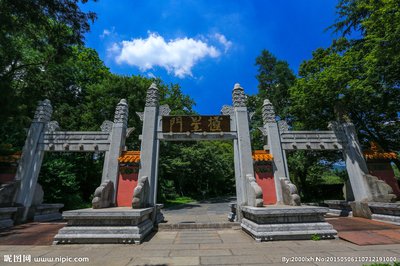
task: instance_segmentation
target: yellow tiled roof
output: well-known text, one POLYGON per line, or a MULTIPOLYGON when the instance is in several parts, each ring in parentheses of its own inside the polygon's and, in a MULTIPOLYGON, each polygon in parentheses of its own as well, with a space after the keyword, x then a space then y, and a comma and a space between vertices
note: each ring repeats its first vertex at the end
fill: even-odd
POLYGON ((364 155, 367 160, 382 160, 382 159, 386 160, 395 159, 397 158, 397 154, 394 152, 385 152, 377 143, 373 142, 371 142, 371 146, 370 149, 363 152, 364 155))
POLYGON ((271 161, 273 160, 273 156, 266 151, 264 150, 254 150, 252 156, 254 161, 271 161))
POLYGON ((119 162, 122 163, 136 163, 140 161, 140 151, 124 151, 118 159, 119 162))

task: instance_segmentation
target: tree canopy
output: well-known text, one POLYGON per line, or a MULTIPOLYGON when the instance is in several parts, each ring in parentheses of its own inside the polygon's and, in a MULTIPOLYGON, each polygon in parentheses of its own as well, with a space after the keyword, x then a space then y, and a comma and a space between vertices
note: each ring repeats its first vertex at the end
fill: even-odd
MULTIPOLYGON (((364 147, 368 148, 372 141, 377 142, 384 150, 400 152, 400 121, 399 117, 400 105, 400 2, 396 0, 375 1, 371 0, 340 0, 337 6, 338 20, 329 28, 340 36, 327 48, 318 48, 312 54, 312 59, 303 62, 300 66, 297 77, 293 75, 285 62, 278 60, 269 52, 264 50, 256 60, 256 64, 259 68, 257 77, 260 91, 258 95, 253 97, 269 98, 274 106, 278 117, 286 119, 293 129, 304 130, 326 130, 329 122, 339 119, 338 115, 344 115, 354 123, 357 129, 359 139, 364 147)), ((333 162, 341 157, 322 153, 318 157, 312 152, 296 152, 289 155, 289 168, 293 178, 300 190, 316 175, 312 173, 316 171, 321 174, 325 167, 327 162, 333 162)), ((397 158, 395 162, 399 168, 400 162, 397 158)))
POLYGON ((291 111, 300 123, 305 127, 312 129, 325 129, 329 121, 335 119, 335 109, 345 113, 357 127, 360 140, 367 149, 371 140, 377 143, 385 150, 400 151, 400 125, 399 120, 400 98, 400 45, 398 41, 400 37, 400 18, 399 1, 394 0, 378 1, 360 0, 362 1, 342 0, 337 7, 339 16, 338 21, 331 27, 337 32, 341 33, 342 37, 334 41, 331 46, 325 49, 320 48, 314 51, 312 59, 303 63, 299 70, 299 76, 294 86, 290 88, 292 107, 291 111))
MULTIPOLYGON (((126 76, 114 74, 106 67, 95 50, 84 46, 84 34, 90 30, 90 26, 97 16, 93 13, 81 11, 80 6, 88 1, 68 0, 48 0, 22 1, 0 0, 0 86, 2 94, 0 98, 0 153, 9 153, 22 150, 28 128, 39 100, 49 99, 53 106, 52 120, 58 120, 61 130, 89 130, 97 131, 104 120, 113 120, 116 104, 124 97, 129 105, 129 115, 128 126, 136 128, 126 142, 128 150, 140 150, 139 136, 142 124, 136 113, 144 110, 146 91, 152 82, 156 82, 160 92, 160 104, 169 104, 172 114, 193 114, 194 100, 184 94, 178 84, 164 84, 162 80, 148 78, 141 76, 126 76), (14 147, 10 150, 2 149, 10 144, 14 147)), ((161 199, 165 199, 172 195, 185 195, 195 197, 210 195, 214 196, 234 190, 232 165, 233 157, 233 148, 228 143, 163 143, 160 167, 160 191, 161 199)), ((89 154, 49 153, 45 156, 39 180, 44 189, 46 202, 64 202, 66 209, 80 208, 88 204, 96 187, 100 184, 103 161, 103 154, 89 154)))

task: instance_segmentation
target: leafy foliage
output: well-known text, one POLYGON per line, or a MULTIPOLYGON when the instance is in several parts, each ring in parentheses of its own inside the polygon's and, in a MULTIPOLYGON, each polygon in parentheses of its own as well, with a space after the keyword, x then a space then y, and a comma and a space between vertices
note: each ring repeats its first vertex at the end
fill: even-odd
MULTIPOLYGON (((256 58, 256 64, 258 67, 258 73, 256 77, 259 82, 258 89, 259 87, 259 95, 261 99, 268 98, 275 108, 276 113, 283 119, 289 116, 288 108, 290 105, 289 89, 295 81, 296 77, 286 61, 279 60, 267 50, 262 50, 261 55, 256 58)), ((262 103, 259 105, 261 109, 262 103)))
MULTIPOLYGON (((66 1, 50 0, 23 2, 0 0, 1 33, 0 38, 0 86, 4 92, 0 101, 2 108, 0 115, 0 136, 1 146, 21 150, 26 136, 25 128, 29 126, 38 101, 47 98, 52 102, 54 111, 52 119, 58 121, 62 130, 92 130, 97 131, 104 120, 113 120, 116 105, 123 97, 127 100, 129 107, 129 117, 128 126, 136 128, 126 143, 130 150, 140 150, 139 135, 141 131, 141 121, 135 113, 144 109, 147 88, 155 81, 160 91, 160 104, 168 104, 172 110, 170 114, 192 114, 194 102, 189 96, 183 94, 178 84, 165 85, 161 80, 147 78, 140 76, 123 76, 112 74, 100 59, 96 51, 83 46, 83 34, 89 30, 89 22, 95 18, 94 14, 81 12, 77 1, 70 0, 66 1)), ((231 145, 224 143, 205 144, 195 143, 176 144, 162 143, 165 148, 165 158, 161 157, 160 188, 161 199, 169 199, 185 194, 199 196, 203 190, 208 195, 218 195, 232 190, 233 186, 225 188, 225 180, 233 181, 232 152, 231 145)), ((88 204, 96 187, 100 184, 103 161, 103 154, 48 154, 45 158, 39 178, 45 192, 45 201, 50 202, 63 202, 66 209, 80 208, 88 204)), ((1 151, 8 154, 9 150, 1 151)))
POLYGON ((92 194, 100 182, 102 176, 97 174, 99 171, 101 174, 102 164, 101 160, 93 160, 92 154, 82 154, 78 155, 74 154, 48 154, 42 166, 40 182, 45 190, 44 197, 45 202, 54 203, 60 202, 64 203, 66 209, 72 209, 88 207, 88 199, 92 197, 92 194))
MULTIPOLYGON (((294 86, 290 88, 292 107, 291 111, 302 125, 312 129, 324 129, 330 120, 335 120, 334 110, 338 113, 344 113, 353 121, 359 132, 359 139, 367 148, 369 142, 375 141, 385 150, 399 151, 400 127, 398 110, 400 110, 400 79, 398 73, 400 73, 400 45, 398 41, 400 34, 400 21, 399 2, 395 0, 381 1, 375 1, 363 0, 359 1, 349 0, 341 0, 338 5, 339 20, 331 27, 337 32, 342 33, 343 37, 333 42, 330 48, 314 50, 312 59, 303 63, 300 68, 298 78, 294 86)), ((395 160, 395 164, 399 165, 399 161, 395 160)))
MULTIPOLYGON (((264 99, 269 99, 273 104, 278 119, 285 119, 293 129, 302 129, 296 119, 291 112, 292 104, 290 98, 290 89, 294 84, 296 80, 295 76, 288 66, 287 62, 279 60, 273 55, 269 51, 263 50, 260 55, 256 60, 256 64, 259 68, 257 77, 259 84, 259 91, 257 95, 250 96, 248 103, 250 109, 256 111, 252 121, 253 149, 259 149, 263 147, 264 141, 260 132, 256 129, 263 125, 262 118, 262 105, 264 99)), ((296 151, 287 154, 290 176, 292 180, 296 185, 304 201, 310 195, 312 195, 315 188, 314 184, 322 182, 322 174, 329 169, 329 165, 325 165, 321 163, 321 153, 300 151, 296 151)), ((329 156, 329 154, 324 155, 329 156)))
MULTIPOLYGON (((160 162, 160 182, 164 184, 165 180, 170 180, 175 184, 176 192, 181 196, 187 196, 195 198, 205 198, 232 194, 234 193, 233 150, 232 143, 214 141, 210 142, 182 143, 162 143, 160 162)), ((176 195, 167 194, 165 189, 161 189, 159 196, 160 200, 172 198, 176 195)))
POLYGON ((264 99, 268 98, 272 103, 278 116, 282 119, 290 120, 290 114, 288 109, 290 105, 288 90, 293 84, 295 80, 295 76, 293 72, 289 67, 287 62, 279 60, 267 50, 263 50, 260 55, 256 59, 256 65, 258 69, 257 79, 259 83, 258 87, 259 91, 257 95, 248 96, 247 103, 249 111, 254 113, 251 123, 251 132, 253 149, 262 149, 264 144, 264 140, 261 133, 258 128, 263 126, 262 115, 262 107, 264 99))
MULTIPOLYGON (((364 146, 368 148, 371 141, 377 142, 384 150, 393 151, 400 151, 400 125, 399 121, 400 99, 400 45, 399 41, 400 33, 400 13, 398 0, 373 1, 369 0, 340 0, 337 7, 338 19, 331 27, 336 33, 341 33, 341 37, 334 41, 331 46, 325 49, 319 48, 314 51, 312 59, 301 63, 297 79, 285 68, 285 64, 278 60, 267 51, 263 51, 256 61, 259 68, 258 78, 260 91, 254 98, 261 97, 268 97, 274 105, 278 116, 287 120, 293 129, 308 130, 326 130, 329 122, 345 117, 351 120, 356 126, 359 139, 364 146)), ((294 152, 288 155, 289 168, 292 178, 298 187, 302 195, 309 194, 308 187, 322 182, 321 176, 329 169, 325 162, 333 163, 340 158, 338 154, 321 153, 317 156, 312 152, 294 152)), ((335 175, 345 179, 346 175, 338 171, 335 175)), ((399 167, 400 163, 398 159, 393 161, 399 167)), ((251 99, 252 103, 261 100, 251 99)))
MULTIPOLYGON (((90 12, 86 13, 80 9, 79 4, 88 1, 66 0, 48 0, 26 1, 0 0, 0 87, 2 91, 0 102, 2 109, 0 113, 0 126, 2 130, 9 123, 23 124, 27 122, 26 118, 30 111, 32 101, 36 101, 38 94, 46 92, 49 87, 44 88, 36 83, 41 77, 46 76, 46 80, 50 82, 55 80, 48 76, 48 69, 63 63, 70 58, 72 51, 71 46, 83 44, 83 34, 90 30, 90 22, 96 18, 95 14, 90 12)), ((20 132, 14 132, 17 136, 6 136, 12 141, 16 141, 24 134, 20 132)), ((9 130, 5 130, 0 133, 5 134, 9 130)))

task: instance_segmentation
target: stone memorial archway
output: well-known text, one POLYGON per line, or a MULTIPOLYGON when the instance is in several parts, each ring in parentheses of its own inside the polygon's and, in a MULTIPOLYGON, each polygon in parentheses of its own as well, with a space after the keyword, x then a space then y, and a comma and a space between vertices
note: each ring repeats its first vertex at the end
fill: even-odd
MULTIPOLYGON (((17 171, 15 179, 19 183, 15 198, 15 205, 20 206, 17 215, 17 222, 23 222, 27 221, 34 196, 41 166, 45 152, 105 152, 105 156, 102 177, 102 183, 108 180, 112 182, 112 186, 115 186, 118 173, 118 158, 125 145, 126 136, 132 129, 127 129, 128 111, 128 106, 126 100, 122 99, 117 105, 114 117, 114 122, 106 120, 101 126, 101 131, 59 131, 59 127, 57 121, 50 121, 52 115, 53 109, 49 100, 45 100, 39 103, 29 130, 17 171)), ((111 201, 107 207, 115 201, 115 192, 111 197, 111 201)))
POLYGON ((243 89, 239 84, 235 84, 232 93, 233 106, 224 106, 221 111, 222 115, 204 116, 169 116, 170 110, 167 105, 159 106, 158 87, 154 83, 148 88, 144 113, 137 113, 143 121, 141 139, 140 162, 137 184, 133 192, 132 207, 114 208, 116 199, 119 165, 118 159, 125 147, 125 140, 131 129, 127 129, 128 107, 126 100, 121 100, 117 106, 113 122, 105 120, 99 132, 83 132, 57 131, 57 122, 51 122, 52 107, 48 100, 41 102, 38 107, 27 137, 17 175, 20 184, 15 202, 21 205, 21 221, 26 220, 32 201, 44 151, 65 152, 106 152, 102 177, 102 184, 96 189, 92 209, 65 211, 62 216, 69 222, 55 237, 55 243, 140 243, 144 238, 162 218, 157 201, 157 179, 160 141, 227 140, 233 140, 237 205, 237 218, 243 229, 252 235, 256 240, 295 239, 310 239, 311 235, 317 234, 323 238, 333 238, 337 233, 324 219, 327 208, 300 206, 300 202, 296 188, 289 180, 285 151, 299 149, 318 150, 343 150, 347 168, 354 190, 354 194, 357 202, 370 201, 390 198, 390 193, 382 193, 382 183, 368 177, 367 170, 356 135, 354 127, 350 122, 333 123, 331 131, 290 131, 284 122, 276 122, 273 107, 267 99, 264 103, 263 108, 264 127, 260 128, 268 140, 266 148, 270 151, 273 166, 275 190, 277 205, 264 206, 262 190, 255 180, 249 126, 249 115, 246 105, 246 97, 243 89))
POLYGON ((290 182, 286 156, 286 151, 301 150, 335 150, 342 151, 348 175, 356 202, 390 202, 397 197, 391 191, 390 187, 384 182, 375 177, 370 175, 357 136, 354 124, 349 121, 335 122, 331 122, 329 126, 330 130, 324 131, 291 131, 284 120, 277 122, 273 106, 267 98, 263 104, 263 118, 264 126, 260 129, 267 140, 266 150, 269 150, 274 159, 274 175, 278 202, 283 203, 288 205, 293 204, 293 198, 298 197, 294 185, 290 182), (289 196, 291 192, 294 196, 289 196))
MULTIPOLYGON (((139 172, 139 177, 144 177, 148 178, 149 186, 149 193, 144 197, 140 199, 142 202, 141 206, 155 206, 157 201, 157 180, 159 153, 159 141, 166 141, 221 140, 233 140, 234 146, 235 180, 236 186, 237 202, 238 206, 250 206, 259 207, 263 206, 262 195, 262 191, 255 181, 249 127, 249 116, 245 101, 246 97, 243 89, 239 84, 235 84, 232 94, 233 106, 224 106, 221 111, 222 115, 208 116, 169 116, 170 109, 167 105, 159 106, 158 88, 153 83, 147 92, 145 109, 143 113, 138 113, 143 122, 143 128, 141 137, 141 166, 139 172)), ((239 211, 238 217, 240 221, 241 216, 239 211)))

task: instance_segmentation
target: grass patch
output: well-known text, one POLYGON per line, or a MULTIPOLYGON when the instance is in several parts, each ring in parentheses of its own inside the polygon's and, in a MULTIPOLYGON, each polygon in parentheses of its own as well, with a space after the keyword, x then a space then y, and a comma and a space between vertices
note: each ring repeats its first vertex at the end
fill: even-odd
POLYGON ((311 236, 311 240, 316 241, 322 240, 321 239, 320 235, 316 234, 314 234, 311 236))
POLYGON ((333 172, 331 171, 326 171, 328 172, 324 172, 322 176, 322 183, 327 184, 342 184, 344 183, 342 179, 333 172))
POLYGON ((164 208, 186 204, 195 201, 193 198, 187 197, 177 197, 177 198, 170 200, 166 200, 166 202, 164 202, 164 208))

